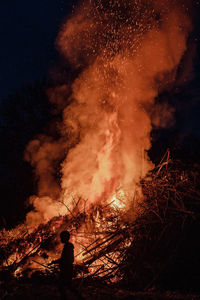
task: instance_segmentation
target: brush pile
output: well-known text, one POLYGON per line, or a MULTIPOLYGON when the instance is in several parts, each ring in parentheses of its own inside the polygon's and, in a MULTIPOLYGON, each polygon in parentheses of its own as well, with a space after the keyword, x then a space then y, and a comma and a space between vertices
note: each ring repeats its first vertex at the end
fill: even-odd
POLYGON ((83 264, 75 266, 77 276, 82 278, 85 282, 92 282, 116 284, 122 288, 143 291, 156 288, 187 290, 198 290, 200 275, 200 242, 199 238, 200 226, 200 184, 199 180, 200 166, 185 166, 180 162, 171 161, 168 153, 163 160, 141 183, 145 200, 140 204, 138 217, 132 222, 128 222, 120 210, 113 210, 110 206, 102 207, 96 207, 87 214, 83 212, 77 212, 65 217, 56 217, 48 223, 37 228, 30 234, 24 229, 20 231, 19 236, 13 236, 8 240, 4 239, 4 231, 1 232, 0 258, 2 266, 2 272, 11 272, 17 274, 17 269, 24 276, 30 262, 39 257, 47 262, 38 263, 38 270, 43 271, 43 276, 56 271, 47 267, 48 259, 47 253, 56 247, 58 243, 56 239, 57 233, 66 228, 75 228, 81 236, 80 229, 83 223, 90 224, 91 232, 88 231, 87 244, 83 244, 81 254, 83 264))
POLYGON ((87 249, 92 258, 84 263, 89 264, 100 258, 98 271, 94 275, 100 275, 102 280, 111 282, 116 281, 123 287, 134 290, 146 291, 150 289, 160 288, 167 289, 179 289, 187 292, 199 289, 200 273, 200 241, 199 237, 200 227, 200 165, 185 165, 179 161, 172 161, 169 157, 169 151, 160 163, 149 175, 146 179, 142 181, 143 194, 145 195, 145 201, 141 202, 138 216, 134 222, 128 223, 123 222, 123 217, 118 214, 118 220, 119 227, 116 226, 107 238, 91 247, 87 249), (105 268, 105 260, 107 263, 107 268, 105 268))
POLYGON ((147 290, 151 288, 177 289, 186 291, 199 289, 200 271, 200 241, 199 237, 200 227, 200 166, 185 165, 179 161, 171 161, 168 154, 165 161, 161 162, 159 166, 153 170, 149 177, 142 182, 143 192, 146 197, 145 201, 141 205, 141 212, 136 221, 132 226, 132 232, 133 240, 130 246, 125 253, 123 262, 120 266, 120 271, 123 276, 122 282, 130 288, 137 290, 147 290))

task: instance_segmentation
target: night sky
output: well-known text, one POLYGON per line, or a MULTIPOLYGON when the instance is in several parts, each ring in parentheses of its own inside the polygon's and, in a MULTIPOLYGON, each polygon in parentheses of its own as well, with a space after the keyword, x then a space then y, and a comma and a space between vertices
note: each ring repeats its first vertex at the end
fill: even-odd
POLYGON ((44 0, 34 0, 29 1, 25 0, 4 0, 0 2, 0 57, 0 99, 8 96, 8 94, 19 88, 26 83, 30 83, 35 80, 45 77, 52 62, 55 58, 56 54, 55 45, 54 46, 56 35, 63 20, 72 9, 72 4, 76 1, 64 0, 58 0, 54 1, 44 0))
POLYGON ((25 202, 28 196, 33 193, 34 189, 32 176, 33 172, 28 163, 24 162, 24 151, 28 143, 31 139, 42 131, 42 129, 51 117, 48 109, 49 105, 46 93, 47 86, 42 82, 49 80, 49 74, 54 64, 55 66, 59 56, 55 46, 55 40, 62 23, 71 12, 76 1, 74 0, 58 0, 54 1, 44 0, 19 0, 6 0, 0 2, 0 101, 0 138, 1 142, 0 155, 0 193, 1 197, 0 204, 0 227, 14 225, 19 221, 24 218, 26 206, 25 202))

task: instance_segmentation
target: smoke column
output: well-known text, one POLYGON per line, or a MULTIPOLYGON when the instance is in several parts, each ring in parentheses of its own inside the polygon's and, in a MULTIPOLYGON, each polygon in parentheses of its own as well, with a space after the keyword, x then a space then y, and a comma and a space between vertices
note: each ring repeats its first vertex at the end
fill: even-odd
POLYGON ((155 99, 161 91, 165 90, 176 78, 177 71, 182 58, 187 48, 187 41, 188 35, 192 28, 189 16, 189 8, 184 1, 149 1, 139 0, 119 1, 92 0, 81 2, 72 15, 62 26, 57 39, 57 46, 66 63, 70 64, 72 69, 80 73, 69 88, 68 82, 50 91, 50 100, 57 104, 58 108, 63 108, 63 121, 58 127, 60 139, 56 141, 41 135, 27 146, 25 157, 34 167, 38 182, 38 196, 32 196, 30 200, 35 209, 27 215, 27 224, 32 225, 47 221, 55 215, 66 213, 66 208, 59 202, 64 202, 69 208, 73 210, 73 200, 79 197, 85 200, 87 210, 97 203, 110 203, 113 199, 118 198, 125 209, 134 204, 134 196, 136 192, 140 193, 139 182, 153 167, 147 153, 151 146, 150 134, 153 126, 169 126, 173 119, 173 109, 166 104, 161 107, 155 104, 155 99), (61 179, 60 186, 54 178, 56 163, 64 154, 65 156, 60 165, 61 179))

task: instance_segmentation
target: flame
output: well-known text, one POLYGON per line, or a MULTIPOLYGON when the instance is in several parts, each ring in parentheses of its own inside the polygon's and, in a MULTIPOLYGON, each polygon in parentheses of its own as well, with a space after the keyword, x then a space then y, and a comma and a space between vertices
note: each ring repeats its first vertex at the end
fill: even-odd
MULTIPOLYGON (((35 210, 28 213, 26 223, 29 229, 49 221, 55 216, 73 215, 77 210, 90 212, 95 206, 110 207, 111 211, 123 214, 133 218, 137 212, 137 203, 143 200, 140 184, 141 179, 154 167, 148 156, 148 151, 151 147, 151 136, 152 126, 169 126, 173 121, 173 108, 166 103, 157 105, 155 100, 160 91, 167 89, 176 79, 177 71, 184 54, 187 49, 187 39, 192 27, 187 8, 178 0, 144 1, 99 1, 91 0, 82 2, 69 19, 63 24, 57 39, 57 46, 61 54, 77 75, 73 82, 68 82, 49 90, 50 100, 56 106, 57 111, 62 111, 62 121, 57 125, 59 136, 57 140, 48 136, 42 135, 30 142, 26 149, 25 158, 34 168, 38 183, 38 195, 29 199, 35 210), (54 177, 59 168, 60 182, 54 177)), ((103 237, 105 219, 96 212, 95 219, 96 223, 86 220, 77 231, 74 240, 77 260, 84 260, 82 245, 89 245, 96 236, 95 231, 103 237)))
POLYGON ((187 47, 187 37, 192 28, 188 13, 187 6, 181 5, 179 1, 144 1, 112 1, 108 3, 101 1, 83 1, 70 18, 63 24, 57 39, 57 46, 59 50, 74 70, 82 69, 70 87, 67 83, 50 90, 50 100, 59 107, 63 109, 63 120, 59 125, 60 139, 56 141, 49 137, 41 136, 30 142, 27 148, 25 157, 34 166, 38 181, 38 196, 30 198, 35 210, 27 214, 27 223, 30 227, 47 221, 56 215, 63 215, 72 211, 77 199, 81 199, 79 209, 89 210, 92 206, 100 203, 106 205, 113 201, 112 207, 127 210, 131 207, 137 207, 137 193, 143 201, 139 182, 153 167, 147 152, 151 146, 150 134, 153 126, 169 126, 173 121, 173 109, 167 104, 157 106, 155 100, 160 90, 164 90, 175 80, 178 67, 187 47), (60 170, 60 186, 54 178, 56 163, 62 159, 60 170), (123 196, 116 195, 120 188, 123 196), (66 96, 71 89, 71 96, 66 96))
POLYGON ((111 207, 113 207, 115 209, 123 209, 125 206, 125 200, 126 202, 125 194, 121 188, 112 198, 111 201, 111 207))

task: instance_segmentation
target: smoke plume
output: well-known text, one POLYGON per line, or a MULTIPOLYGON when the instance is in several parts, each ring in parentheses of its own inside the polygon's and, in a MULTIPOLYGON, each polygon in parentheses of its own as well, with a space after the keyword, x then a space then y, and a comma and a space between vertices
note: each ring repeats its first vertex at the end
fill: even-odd
POLYGON ((110 203, 116 198, 123 203, 124 210, 133 205, 135 192, 140 190, 139 185, 140 181, 153 167, 147 152, 151 146, 150 134, 153 126, 169 126, 173 121, 173 109, 166 103, 161 106, 155 104, 155 99, 161 91, 165 90, 176 78, 177 71, 183 56, 187 48, 187 41, 188 35, 192 28, 189 16, 189 9, 185 1, 113 0, 109 1, 101 0, 82 1, 71 16, 63 25, 57 39, 57 46, 66 63, 71 65, 72 70, 76 70, 79 74, 69 88, 69 82, 50 91, 51 101, 64 110, 62 122, 58 127, 60 139, 56 141, 48 137, 41 136, 30 142, 26 150, 26 158, 34 167, 38 182, 38 195, 31 198, 34 210, 27 215, 27 224, 32 225, 47 221, 53 216, 66 213, 66 207, 73 209, 74 199, 79 198, 83 199, 87 209, 98 203, 110 203), (63 158, 60 167, 60 185, 55 178, 55 164, 63 158))

